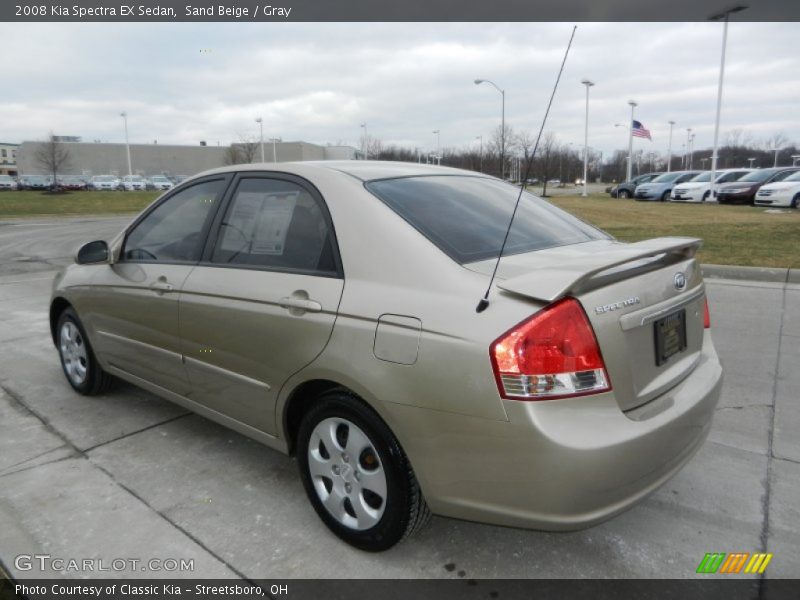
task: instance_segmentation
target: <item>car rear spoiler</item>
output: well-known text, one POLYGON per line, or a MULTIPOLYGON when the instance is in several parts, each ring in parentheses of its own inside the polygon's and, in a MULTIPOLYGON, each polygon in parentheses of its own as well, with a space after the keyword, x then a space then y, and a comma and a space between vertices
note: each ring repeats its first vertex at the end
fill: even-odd
POLYGON ((620 244, 596 254, 555 261, 550 257, 545 257, 546 251, 542 253, 542 267, 534 266, 528 273, 498 282, 497 287, 505 291, 547 302, 552 302, 566 295, 574 295, 633 276, 634 272, 648 271, 688 259, 693 258, 702 244, 702 239, 687 237, 663 237, 627 244, 620 244))

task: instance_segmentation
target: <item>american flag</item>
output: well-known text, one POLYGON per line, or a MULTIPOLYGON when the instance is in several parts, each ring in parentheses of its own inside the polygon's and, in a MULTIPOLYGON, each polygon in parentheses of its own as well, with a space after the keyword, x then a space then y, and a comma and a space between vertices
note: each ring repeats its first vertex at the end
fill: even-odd
POLYGON ((636 120, 632 120, 632 135, 638 137, 646 138, 652 141, 650 131, 643 126, 642 123, 636 120))

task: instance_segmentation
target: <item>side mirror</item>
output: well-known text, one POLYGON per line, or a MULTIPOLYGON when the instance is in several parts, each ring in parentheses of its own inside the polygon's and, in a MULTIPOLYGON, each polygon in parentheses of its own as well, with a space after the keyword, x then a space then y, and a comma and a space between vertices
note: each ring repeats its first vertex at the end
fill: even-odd
POLYGON ((76 257, 76 262, 79 264, 94 264, 108 262, 109 258, 109 251, 108 244, 104 241, 100 240, 87 243, 80 248, 76 257))

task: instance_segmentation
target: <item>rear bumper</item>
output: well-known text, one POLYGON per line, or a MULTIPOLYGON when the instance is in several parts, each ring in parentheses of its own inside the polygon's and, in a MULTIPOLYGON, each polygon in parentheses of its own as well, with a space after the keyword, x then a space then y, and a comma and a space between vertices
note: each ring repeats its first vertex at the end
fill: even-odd
POLYGON ((386 408, 413 435, 400 435, 432 511, 436 514, 494 524, 548 530, 571 530, 591 526, 624 511, 668 480, 694 455, 708 435, 722 384, 722 371, 708 331, 699 363, 689 377, 660 397, 635 410, 623 414, 611 393, 572 399, 543 402, 504 401, 509 422, 489 421, 412 407, 392 405, 386 408))

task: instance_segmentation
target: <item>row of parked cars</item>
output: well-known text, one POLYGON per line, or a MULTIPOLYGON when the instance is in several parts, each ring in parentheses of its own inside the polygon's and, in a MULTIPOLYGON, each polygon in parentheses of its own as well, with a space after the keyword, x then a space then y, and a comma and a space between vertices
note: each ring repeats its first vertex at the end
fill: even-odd
MULTIPOLYGON (((777 167, 764 169, 754 169, 744 168, 719 170, 716 175, 714 196, 717 202, 725 204, 745 204, 796 208, 800 206, 800 167, 777 167)), ((643 174, 606 190, 612 197, 629 198, 644 201, 703 202, 710 201, 712 172, 695 170, 643 174)))
POLYGON ((22 175, 17 178, 6 175, 0 175, 0 191, 17 190, 48 190, 57 188, 67 190, 118 190, 125 191, 156 190, 163 191, 171 189, 186 178, 185 176, 169 177, 165 175, 155 175, 148 177, 134 175, 119 177, 112 175, 104 175, 86 176, 72 175, 58 176, 54 185, 52 176, 34 175, 22 175))

